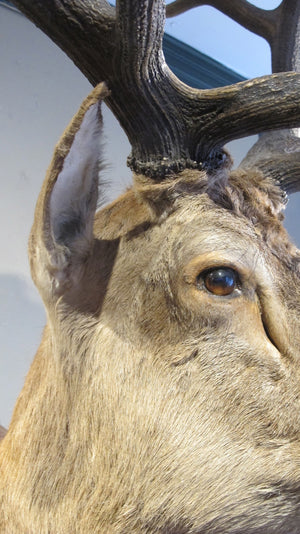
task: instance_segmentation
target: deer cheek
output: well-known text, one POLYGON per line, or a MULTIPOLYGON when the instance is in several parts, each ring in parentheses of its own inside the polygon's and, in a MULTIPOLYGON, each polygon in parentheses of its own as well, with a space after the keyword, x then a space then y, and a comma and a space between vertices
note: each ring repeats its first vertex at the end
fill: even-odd
POLYGON ((254 289, 246 289, 236 298, 219 297, 198 289, 196 285, 181 282, 178 295, 181 306, 189 309, 191 321, 191 329, 201 331, 205 330, 209 337, 224 338, 223 347, 228 346, 228 355, 232 352, 235 341, 244 346, 242 358, 245 362, 245 366, 264 368, 267 375, 278 379, 282 376, 283 368, 281 353, 268 334, 261 313, 261 303, 254 289))

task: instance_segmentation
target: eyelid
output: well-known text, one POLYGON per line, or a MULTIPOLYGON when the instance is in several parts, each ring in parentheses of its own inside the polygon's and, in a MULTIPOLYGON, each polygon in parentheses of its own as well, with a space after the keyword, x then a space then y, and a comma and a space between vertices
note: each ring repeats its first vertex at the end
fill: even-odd
POLYGON ((218 263, 217 265, 207 268, 200 272, 198 276, 205 276, 211 273, 212 272, 219 270, 229 270, 236 274, 238 277, 239 275, 239 273, 236 267, 231 265, 225 264, 220 264, 218 263))
POLYGON ((250 270, 246 268, 246 266, 237 261, 236 263, 224 256, 226 255, 217 254, 213 252, 201 255, 194 258, 185 266, 183 274, 184 281, 189 284, 196 285, 197 283, 197 279, 201 274, 217 268, 227 268, 231 269, 237 273, 241 284, 245 280, 250 277, 250 270))
POLYGON ((198 277, 204 277, 209 275, 209 274, 219 270, 225 270, 232 271, 236 276, 239 280, 239 273, 237 269, 231 266, 230 266, 222 264, 215 266, 204 270, 199 273, 198 277))

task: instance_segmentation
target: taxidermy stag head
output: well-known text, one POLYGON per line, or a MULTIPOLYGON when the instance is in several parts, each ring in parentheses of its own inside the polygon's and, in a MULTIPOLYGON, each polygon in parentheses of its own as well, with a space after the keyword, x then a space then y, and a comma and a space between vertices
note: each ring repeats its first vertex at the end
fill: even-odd
MULTIPOLYGON (((58 43, 96 86, 60 139, 38 200, 29 246, 32 275, 46 306, 48 321, 41 343, 16 406, 10 427, 0 446, 0 532, 8 534, 126 533, 203 534, 300 534, 300 328, 299 251, 292 245, 281 223, 286 194, 299 190, 299 143, 292 130, 264 134, 238 170, 230 171, 230 158, 222 148, 227 141, 255 132, 300 126, 300 76, 297 72, 279 73, 211 91, 191 89, 177 79, 165 63, 162 47, 165 8, 163 0, 118 0, 116 10, 103 0, 39 0, 15 0, 15 4, 58 43), (96 213, 98 193, 101 201, 101 125, 100 102, 104 99, 117 116, 133 147, 129 162, 133 172, 133 187, 113 203, 96 213)), ((274 71, 298 70, 299 17, 300 1, 285 0, 274 12, 261 10, 244 1, 178 2, 168 5, 169 15, 202 3, 213 5, 267 38, 272 46, 274 71)))

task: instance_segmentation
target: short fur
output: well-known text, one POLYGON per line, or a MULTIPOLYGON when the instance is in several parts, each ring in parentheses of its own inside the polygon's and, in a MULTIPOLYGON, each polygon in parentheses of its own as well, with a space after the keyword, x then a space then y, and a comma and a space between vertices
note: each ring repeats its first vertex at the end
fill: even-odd
POLYGON ((50 199, 84 115, 105 92, 104 86, 96 89, 81 108, 71 135, 68 129, 58 146, 38 202, 29 248, 33 278, 45 303, 48 319, 43 338, 15 408, 10 428, 0 447, 0 534, 66 534, 73 533, 130 534, 300 534, 300 329, 299 251, 292 245, 282 225, 283 198, 279 188, 257 172, 221 171, 214 177, 200 171, 186 171, 158 185, 138 175, 131 190, 95 215, 93 229, 90 224, 97 203, 96 171, 84 170, 81 200, 75 203, 82 224, 65 224, 75 216, 67 197, 63 211, 64 232, 60 232, 56 220, 51 219, 50 199), (229 298, 212 295, 204 286, 202 273, 209 268, 226 265, 239 272, 240 286, 229 298))

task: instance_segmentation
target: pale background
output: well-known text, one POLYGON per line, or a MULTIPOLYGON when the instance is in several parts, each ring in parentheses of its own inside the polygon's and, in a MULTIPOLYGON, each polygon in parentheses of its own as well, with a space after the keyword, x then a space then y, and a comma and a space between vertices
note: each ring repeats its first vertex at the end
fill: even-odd
MULTIPOLYGON (((0 4, 0 177, 1 183, 0 238, 1 242, 0 275, 0 424, 8 426, 13 406, 39 342, 45 318, 41 301, 30 279, 27 257, 27 242, 37 196, 55 144, 64 128, 92 87, 63 52, 21 15, 0 4)), ((209 8, 202 8, 166 23, 169 33, 206 53, 247 77, 253 77, 271 72, 268 46, 263 40, 250 34, 228 19, 209 8)), ((112 199, 130 183, 130 173, 125 164, 130 148, 126 138, 109 110, 104 109, 107 169, 105 178, 110 182, 107 192, 107 200, 112 199)), ((286 224, 295 241, 300 243, 299 220, 299 194, 289 202, 286 224)), ((237 164, 254 139, 247 139, 234 143, 231 147, 237 164)), ((280 2, 273 0, 254 2, 262 7, 275 7, 280 2)))

